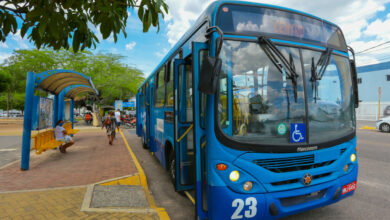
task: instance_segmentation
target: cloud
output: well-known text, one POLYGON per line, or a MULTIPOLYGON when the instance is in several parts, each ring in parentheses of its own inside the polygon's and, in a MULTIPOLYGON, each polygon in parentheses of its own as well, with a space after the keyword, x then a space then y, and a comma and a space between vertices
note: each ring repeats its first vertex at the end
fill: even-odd
POLYGON ((134 48, 136 44, 136 42, 132 41, 134 42, 131 42, 125 45, 126 50, 130 50, 129 51, 134 49, 134 48))
POLYGON ((20 34, 20 28, 16 33, 11 35, 11 39, 15 41, 16 45, 17 43, 16 49, 28 49, 29 47, 27 39, 23 39, 20 34))
POLYGON ((13 55, 10 53, 4 53, 0 52, 0 63, 2 63, 11 56, 13 55))
POLYGON ((202 12, 212 1, 208 0, 201 0, 195 1, 189 0, 185 1, 181 0, 166 0, 169 7, 169 12, 166 18, 166 22, 168 23, 167 28, 167 32, 168 42, 173 46, 180 38, 191 26, 198 17, 202 12))
POLYGON ((165 48, 161 51, 159 51, 154 53, 158 58, 162 58, 167 54, 169 50, 165 48))
POLYGON ((0 42, 0 48, 8 48, 8 45, 5 43, 4 42, 0 42))

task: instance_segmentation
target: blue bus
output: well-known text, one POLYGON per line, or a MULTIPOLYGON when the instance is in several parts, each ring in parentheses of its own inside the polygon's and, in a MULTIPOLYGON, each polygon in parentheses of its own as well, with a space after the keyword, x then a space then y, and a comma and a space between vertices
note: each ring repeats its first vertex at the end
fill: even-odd
POLYGON ((358 96, 355 58, 352 48, 347 46, 342 32, 337 25, 309 14, 286 8, 264 4, 223 0, 212 3, 170 51, 140 87, 137 94, 137 135, 141 137, 143 147, 149 149, 167 170, 177 191, 182 191, 194 199, 197 219, 276 219, 333 203, 352 195, 355 191, 358 172, 355 109, 358 105, 358 96))

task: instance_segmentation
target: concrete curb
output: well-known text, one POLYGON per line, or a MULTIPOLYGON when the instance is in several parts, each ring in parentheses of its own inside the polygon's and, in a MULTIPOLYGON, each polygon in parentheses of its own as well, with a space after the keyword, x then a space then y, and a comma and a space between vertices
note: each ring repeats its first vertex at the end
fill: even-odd
POLYGON ((376 128, 374 127, 368 126, 364 126, 359 129, 364 130, 376 130, 376 128))

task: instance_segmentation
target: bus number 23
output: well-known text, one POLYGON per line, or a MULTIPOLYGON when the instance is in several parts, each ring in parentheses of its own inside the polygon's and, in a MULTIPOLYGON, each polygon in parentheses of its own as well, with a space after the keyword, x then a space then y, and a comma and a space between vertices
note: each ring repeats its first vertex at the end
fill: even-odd
POLYGON ((244 201, 241 199, 237 199, 233 200, 232 205, 233 208, 237 208, 236 209, 231 217, 231 219, 242 219, 243 217, 243 215, 241 213, 242 209, 243 211, 244 206, 248 206, 248 209, 250 210, 246 210, 244 213, 245 218, 253 218, 257 213, 257 202, 256 198, 252 197, 248 197, 248 199, 247 197, 244 204, 244 201))

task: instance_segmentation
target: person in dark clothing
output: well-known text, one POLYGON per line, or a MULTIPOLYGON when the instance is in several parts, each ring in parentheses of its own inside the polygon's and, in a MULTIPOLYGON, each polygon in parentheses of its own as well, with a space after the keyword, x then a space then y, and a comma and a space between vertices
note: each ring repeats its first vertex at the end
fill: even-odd
POLYGON ((117 124, 114 112, 112 111, 110 111, 107 117, 105 117, 102 127, 102 130, 104 126, 106 128, 106 132, 109 142, 110 146, 111 144, 112 146, 115 135, 115 133, 117 126, 117 124))

